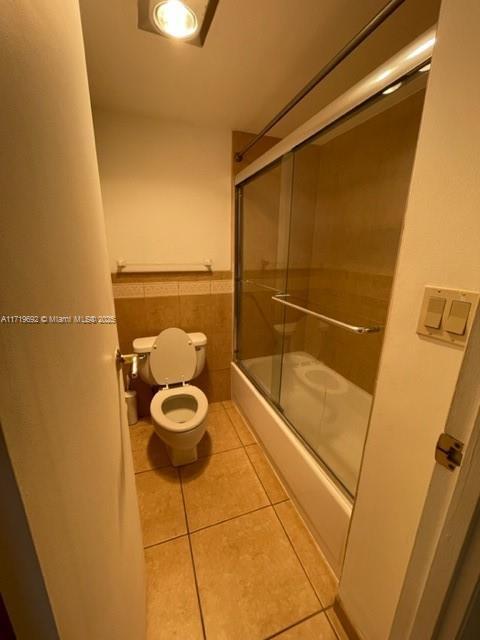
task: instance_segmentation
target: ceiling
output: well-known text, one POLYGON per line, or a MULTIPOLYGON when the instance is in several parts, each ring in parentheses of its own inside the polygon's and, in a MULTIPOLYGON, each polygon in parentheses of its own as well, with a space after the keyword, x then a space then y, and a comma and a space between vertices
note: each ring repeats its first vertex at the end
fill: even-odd
MULTIPOLYGON (((80 0, 91 95, 95 107, 164 118, 193 124, 256 132, 385 4, 386 0, 243 0, 220 0, 205 45, 201 48, 167 39, 138 29, 136 0, 80 0)), ((436 22, 440 0, 407 0, 405 4, 318 88, 275 128, 273 135, 283 136, 307 119, 328 102, 436 22)))

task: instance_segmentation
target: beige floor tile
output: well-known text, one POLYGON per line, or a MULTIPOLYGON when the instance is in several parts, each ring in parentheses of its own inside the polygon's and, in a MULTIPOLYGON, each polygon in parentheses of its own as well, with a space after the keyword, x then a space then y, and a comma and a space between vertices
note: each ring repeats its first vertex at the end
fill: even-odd
POLYGON ((289 498, 266 457, 258 444, 253 445, 250 445, 245 448, 246 452, 252 463, 269 498, 272 503, 277 503, 289 498))
POLYGON ((261 640, 319 610, 320 605, 290 544, 272 508, 268 507, 192 534, 191 538, 204 621, 208 640, 261 640))
POLYGON ((184 537, 151 547, 145 550, 147 582, 147 640, 201 640, 203 635, 188 538, 184 537))
POLYGON ((138 422, 135 426, 130 427, 130 435, 134 467, 135 473, 155 468, 159 468, 169 466, 170 464, 164 443, 160 439, 155 433, 153 427, 149 421, 143 420, 138 422))
POLYGON ((324 607, 330 606, 333 602, 337 591, 337 582, 335 577, 331 571, 312 537, 292 503, 289 501, 275 505, 275 509, 301 561, 306 572, 310 579, 321 602, 324 607))
POLYGON ((220 411, 222 411, 224 410, 223 403, 221 402, 211 402, 213 403, 209 403, 209 405, 208 409, 209 413, 220 411))
POLYGON ((177 471, 171 467, 162 468, 140 473, 135 476, 143 535, 144 545, 148 546, 182 535, 186 533, 186 526, 181 489, 177 471))
POLYGON ((268 499, 253 469, 243 448, 217 454, 181 468, 181 476, 188 522, 191 531, 240 515, 269 504, 268 499))
POLYGON ((325 611, 330 623, 334 629, 339 640, 349 640, 349 636, 346 631, 343 627, 333 607, 331 607, 325 611))
POLYGON ((233 426, 224 409, 222 407, 209 412, 207 418, 207 431, 198 446, 198 453, 199 457, 204 457, 219 452, 241 447, 242 445, 233 426))
POLYGON ((256 443, 255 437, 243 418, 232 401, 227 401, 223 403, 227 413, 235 428, 240 439, 245 446, 256 443))
POLYGON ((324 613, 320 613, 276 636, 275 639, 282 640, 337 640, 335 633, 329 623, 328 619, 324 613))

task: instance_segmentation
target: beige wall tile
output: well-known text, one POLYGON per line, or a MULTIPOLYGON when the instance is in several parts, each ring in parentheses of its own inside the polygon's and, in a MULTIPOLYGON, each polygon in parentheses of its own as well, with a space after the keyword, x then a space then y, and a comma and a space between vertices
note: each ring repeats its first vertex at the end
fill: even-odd
POLYGON ((146 327, 148 332, 146 335, 157 335, 166 328, 175 327, 179 326, 179 318, 180 314, 179 307, 179 298, 176 296, 163 296, 161 297, 149 297, 145 298, 146 327))
MULTIPOLYGON (((210 281, 187 281, 183 282, 175 281, 149 282, 137 285, 145 288, 145 297, 137 298, 115 298, 115 305, 120 348, 125 353, 130 353, 133 348, 132 343, 135 338, 150 335, 156 335, 168 327, 178 327, 188 332, 197 331, 207 334, 207 361, 204 373, 192 383, 203 390, 210 402, 222 401, 230 398, 230 363, 232 359, 232 293, 209 293, 211 286, 210 281), (180 283, 184 291, 194 291, 193 294, 178 295, 180 283)), ((152 394, 150 389, 139 379, 132 384, 138 395, 139 416, 148 416, 152 394)), ((127 282, 117 285, 128 287, 138 286, 127 282)), ((221 283, 229 281, 217 280, 221 283)))
POLYGON ((212 304, 211 296, 209 295, 180 295, 179 300, 180 314, 178 326, 186 332, 190 332, 203 331, 209 338, 213 325, 214 314, 212 304))
POLYGON ((325 613, 320 613, 276 636, 280 640, 337 640, 337 637, 328 620, 325 613))
POLYGON ((220 370, 215 370, 210 372, 210 384, 207 396, 210 399, 215 402, 229 399, 231 395, 230 390, 230 379, 231 375, 230 368, 220 370))
POLYGON ((113 283, 113 292, 114 298, 139 298, 144 296, 144 287, 143 283, 113 283))
POLYGON ((212 294, 232 294, 234 289, 233 280, 211 280, 211 290, 212 294))
POLYGON ((140 473, 135 476, 143 535, 144 546, 149 546, 187 533, 180 482, 177 471, 171 467, 161 469, 157 469, 140 473))
POLYGON ((324 608, 333 604, 338 585, 334 576, 313 539, 292 503, 289 501, 280 503, 274 506, 275 510, 281 521, 299 557, 306 572, 310 579, 321 602, 324 608))
POLYGON ((207 363, 210 370, 216 370, 225 369, 229 367, 233 357, 233 337, 231 331, 224 331, 223 327, 219 327, 219 332, 215 331, 211 332, 207 345, 207 363))
POLYGON ((254 444, 246 447, 246 452, 255 469, 266 492, 271 502, 276 503, 288 499, 288 496, 266 457, 262 450, 258 444, 254 444))
POLYGON ((179 295, 203 295, 210 294, 211 290, 211 286, 210 281, 200 281, 184 281, 179 282, 179 295))
POLYGON ((269 504, 268 499, 251 465, 243 448, 217 454, 180 469, 184 497, 189 529, 192 531, 240 515, 269 504))
POLYGON ((175 296, 178 295, 179 289, 179 282, 153 282, 151 283, 144 283, 144 288, 145 296, 149 297, 175 296))
POLYGON ((147 640, 169 640, 173 638, 193 640, 202 640, 203 635, 188 537, 184 537, 145 549, 147 588, 147 640))
POLYGON ((116 298, 114 301, 120 350, 124 353, 131 353, 133 348, 132 345, 133 339, 140 336, 147 335, 145 304, 145 298, 116 298))
POLYGON ((212 327, 214 331, 232 332, 233 320, 233 297, 231 294, 223 293, 216 293, 211 295, 211 302, 213 310, 213 320, 212 327))
POLYGON ((192 546, 207 637, 211 640, 262 640, 320 609, 320 605, 305 575, 291 546, 271 508, 269 507, 192 534, 192 546))

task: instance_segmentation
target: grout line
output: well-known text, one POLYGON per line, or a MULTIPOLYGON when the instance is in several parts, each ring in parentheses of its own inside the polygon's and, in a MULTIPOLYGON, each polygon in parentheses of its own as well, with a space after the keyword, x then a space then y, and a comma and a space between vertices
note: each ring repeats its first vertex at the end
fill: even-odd
POLYGON ((281 634, 303 623, 317 615, 323 611, 321 608, 320 610, 316 611, 309 615, 296 622, 265 638, 264 640, 270 640, 277 637, 281 634))
MULTIPOLYGON (((190 466, 190 465, 200 461, 206 460, 211 457, 243 448, 245 448, 243 444, 239 445, 241 446, 236 446, 231 448, 219 451, 214 452, 204 456, 198 458, 195 462, 185 465, 181 465, 181 467, 186 467, 190 466)), ((147 469, 140 471, 134 473, 135 476, 151 471, 155 471, 163 469, 179 469, 180 467, 174 467, 171 463, 170 465, 150 468, 152 469, 147 469)))
POLYGON ((271 506, 273 506, 273 503, 268 493, 264 484, 261 479, 259 474, 253 462, 247 452, 245 451, 248 460, 259 482, 262 487, 267 498, 271 506))
POLYGON ((189 532, 189 536, 196 533, 236 519, 241 518, 248 515, 259 511, 264 509, 273 508, 272 504, 267 504, 262 506, 234 516, 219 521, 214 523, 209 524, 193 530, 189 532))
POLYGON ((181 470, 178 474, 179 483, 181 492, 183 508, 184 512, 187 534, 188 536, 190 533, 190 528, 189 524, 187 511, 186 506, 186 502, 184 493, 184 489, 182 475, 181 470))
POLYGON ((149 471, 154 471, 162 469, 171 468, 175 468, 170 464, 162 466, 156 466, 151 468, 145 469, 143 469, 139 471, 135 471, 134 474, 136 476, 149 471))
POLYGON ((193 552, 187 513, 184 493, 183 490, 183 485, 181 475, 181 473, 179 473, 180 486, 181 490, 182 500, 185 518, 187 529, 187 535, 189 547, 196 592, 200 618, 202 628, 202 632, 204 640, 206 640, 206 632, 205 625, 201 603, 199 587, 193 552))
MULTIPOLYGON (((244 446, 240 444, 240 446, 237 446, 226 449, 220 451, 216 451, 207 455, 203 456, 199 456, 196 462, 199 461, 208 459, 208 458, 221 453, 226 453, 228 452, 237 450, 243 447, 244 446)), ((183 466, 187 466, 189 465, 185 465, 183 466)), ((190 463, 193 464, 195 463, 190 463)))
POLYGON ((149 549, 153 547, 162 545, 172 541, 177 540, 188 535, 188 532, 185 532, 185 533, 174 536, 171 538, 166 539, 158 542, 147 545, 143 547, 145 551, 146 550, 149 549))
POLYGON ((307 571, 301 559, 287 530, 282 521, 275 508, 273 508, 276 516, 291 546, 310 585, 312 589, 314 594, 319 602, 322 610, 327 608, 324 604, 313 584, 307 571))
MULTIPOLYGON (((332 604, 324 610, 326 617, 331 628, 337 640, 342 640, 334 625, 332 623, 328 614, 328 612, 331 608, 333 611, 333 604, 332 604)), ((341 624, 342 628, 343 630, 343 626, 341 624)), ((346 632, 345 635, 347 635, 346 632)), ((337 619, 338 621, 338 616, 337 619)), ((341 625, 340 621, 339 622, 341 625)))
POLYGON ((283 483, 277 475, 264 451, 263 445, 258 442, 253 444, 245 446, 245 450, 247 455, 262 486, 272 506, 276 504, 280 504, 287 501, 291 500, 291 498, 283 483), (263 483, 257 470, 253 462, 248 454, 247 449, 253 446, 257 446, 261 453, 264 457, 268 467, 273 475, 280 485, 284 492, 287 498, 282 499, 274 502, 270 497, 266 488, 263 483))
MULTIPOLYGON (((250 445, 245 445, 230 415, 229 416, 229 411, 226 409, 224 409, 225 413, 237 436, 237 437, 241 443, 242 447, 245 448, 250 445)), ((249 444, 253 444, 255 443, 251 443, 249 444)))

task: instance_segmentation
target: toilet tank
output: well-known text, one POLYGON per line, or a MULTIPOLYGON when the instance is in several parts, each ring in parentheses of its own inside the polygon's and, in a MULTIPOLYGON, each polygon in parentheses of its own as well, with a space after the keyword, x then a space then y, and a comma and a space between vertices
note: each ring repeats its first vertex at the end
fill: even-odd
POLYGON ((195 332, 191 333, 187 333, 192 342, 195 347, 197 358, 195 371, 194 378, 198 377, 204 368, 206 359, 206 352, 207 338, 205 334, 200 332, 195 332))
MULTIPOLYGON (((137 338, 133 340, 133 352, 147 354, 147 358, 140 361, 139 368, 139 375, 142 380, 151 386, 155 386, 157 384, 151 372, 149 362, 149 354, 152 349, 157 336, 151 336, 147 337, 137 338)), ((206 335, 200 332, 193 332, 187 334, 192 342, 196 352, 196 368, 192 379, 198 377, 204 368, 206 359, 206 351, 207 339, 206 335)))

